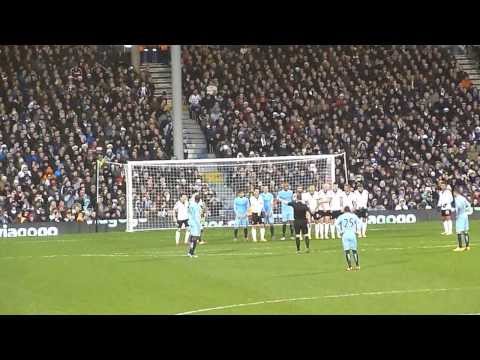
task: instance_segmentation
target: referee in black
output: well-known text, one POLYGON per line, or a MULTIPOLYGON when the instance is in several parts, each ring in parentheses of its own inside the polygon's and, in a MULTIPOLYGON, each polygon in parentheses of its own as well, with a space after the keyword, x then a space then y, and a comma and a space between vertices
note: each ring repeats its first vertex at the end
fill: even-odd
POLYGON ((296 242, 297 254, 300 254, 300 247, 301 237, 303 233, 306 249, 306 253, 310 253, 309 246, 310 238, 309 240, 308 219, 313 215, 310 211, 308 206, 302 202, 302 194, 301 187, 298 187, 294 198, 288 205, 293 207, 294 211, 294 228, 296 236, 296 242))

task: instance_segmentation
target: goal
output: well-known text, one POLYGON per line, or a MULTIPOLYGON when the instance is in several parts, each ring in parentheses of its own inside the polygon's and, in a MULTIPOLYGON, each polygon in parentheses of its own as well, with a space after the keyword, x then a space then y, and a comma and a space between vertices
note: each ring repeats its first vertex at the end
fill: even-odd
MULTIPOLYGON (((288 184, 293 191, 300 185, 306 190, 311 185, 318 186, 323 183, 337 183, 342 187, 348 178, 345 153, 330 155, 244 158, 148 161, 129 161, 126 166, 126 198, 127 232, 173 228, 176 226, 173 210, 175 204, 183 193, 190 199, 196 193, 200 194, 206 208, 206 227, 233 226, 234 221, 233 201, 238 191, 243 190, 247 196, 255 189, 266 185, 275 197, 285 180, 288 184)), ((280 221, 279 208, 275 207, 274 218, 276 223, 280 221)))

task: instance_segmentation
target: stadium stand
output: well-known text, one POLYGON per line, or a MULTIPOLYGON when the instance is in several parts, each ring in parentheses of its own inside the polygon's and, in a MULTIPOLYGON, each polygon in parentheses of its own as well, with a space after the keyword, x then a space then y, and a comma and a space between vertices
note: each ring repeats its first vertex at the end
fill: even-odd
MULTIPOLYGON (((161 99, 153 99, 153 89, 147 73, 135 73, 132 68, 125 64, 124 58, 111 47, 73 46, 0 46, 0 116, 1 120, 0 143, 0 203, 2 223, 37 221, 73 221, 82 222, 95 217, 95 159, 104 157, 112 161, 123 162, 128 159, 169 159, 171 155, 171 120, 161 99)), ((101 177, 101 199, 98 216, 102 218, 119 218, 125 216, 125 187, 121 172, 112 170, 106 167, 101 177)))
POLYGON ((355 180, 362 180, 370 194, 370 206, 376 209, 415 208, 431 208, 436 206, 436 187, 439 180, 447 180, 452 186, 465 185, 472 194, 480 186, 478 147, 480 136, 480 122, 479 93, 460 69, 447 49, 435 46, 191 46, 183 49, 185 97, 189 99, 195 91, 200 95, 199 106, 194 109, 207 138, 209 149, 219 157, 304 155, 347 151, 350 171, 355 180))

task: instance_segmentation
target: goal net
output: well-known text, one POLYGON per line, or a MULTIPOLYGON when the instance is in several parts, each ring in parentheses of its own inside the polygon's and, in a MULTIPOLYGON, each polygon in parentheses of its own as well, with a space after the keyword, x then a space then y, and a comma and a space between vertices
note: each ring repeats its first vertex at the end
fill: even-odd
MULTIPOLYGON (((206 227, 233 226, 234 221, 233 202, 238 191, 243 190, 248 197, 257 188, 261 190, 266 185, 275 197, 285 180, 293 191, 300 185, 306 191, 311 184, 317 188, 324 183, 336 183, 343 187, 347 177, 346 156, 342 154, 328 155, 250 158, 182 160, 172 161, 138 161, 128 162, 126 166, 126 200, 127 231, 155 230, 176 227, 173 208, 182 194, 186 194, 189 199, 195 194, 199 193, 206 208, 206 227)), ((275 223, 280 222, 280 205, 276 205, 274 211, 275 223)))

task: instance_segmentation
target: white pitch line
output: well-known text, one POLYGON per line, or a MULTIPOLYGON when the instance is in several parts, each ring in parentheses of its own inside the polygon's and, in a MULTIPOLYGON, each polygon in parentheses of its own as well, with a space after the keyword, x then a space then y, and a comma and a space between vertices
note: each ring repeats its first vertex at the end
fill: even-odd
MULTIPOLYGON (((186 253, 170 252, 148 252, 146 253, 133 254, 125 253, 97 254, 64 254, 42 255, 39 256, 27 255, 0 257, 0 260, 29 259, 30 258, 45 258, 68 257, 186 257, 186 253)), ((200 252, 200 257, 211 256, 251 256, 274 255, 293 255, 293 252, 245 252, 233 253, 211 252, 200 252)), ((455 248, 451 245, 432 245, 434 246, 406 247, 374 248, 361 249, 362 252, 369 251, 395 251, 419 249, 448 248, 455 248)), ((319 254, 328 253, 335 253, 341 250, 337 249, 323 250, 319 249, 314 249, 310 252, 319 254)), ((226 251, 233 250, 235 249, 223 249, 220 251, 226 251)))
POLYGON ((359 296, 368 296, 391 295, 399 294, 418 293, 440 292, 461 290, 470 289, 478 289, 479 287, 473 287, 471 288, 451 288, 427 289, 405 290, 377 291, 357 293, 353 293, 307 297, 294 298, 270 300, 266 300, 248 303, 233 304, 229 305, 206 308, 189 311, 175 314, 176 315, 187 315, 211 311, 220 310, 250 306, 275 303, 280 303, 300 301, 324 299, 341 298, 359 296))

